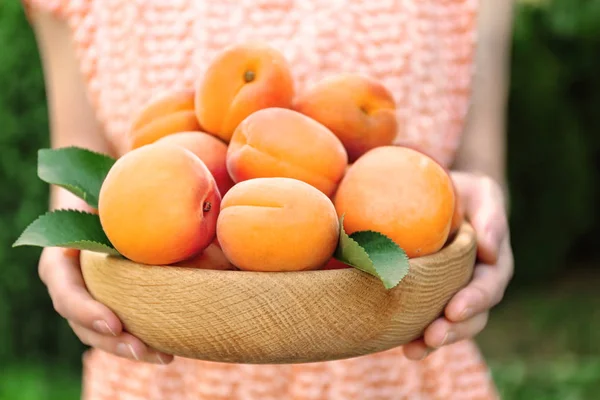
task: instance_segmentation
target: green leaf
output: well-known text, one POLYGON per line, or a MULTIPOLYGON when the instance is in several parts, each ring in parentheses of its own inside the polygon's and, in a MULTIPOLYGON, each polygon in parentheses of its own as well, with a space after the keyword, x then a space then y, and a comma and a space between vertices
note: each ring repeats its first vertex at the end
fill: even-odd
POLYGON ((98 215, 76 210, 56 210, 58 211, 49 212, 41 216, 28 226, 13 245, 13 247, 31 245, 29 246, 50 247, 62 247, 99 252, 115 255, 119 254, 112 245, 103 230, 98 215))
POLYGON ((62 187, 86 201, 90 206, 97 208, 100 189, 105 178, 108 172, 116 160, 106 155, 94 152, 86 149, 75 147, 67 147, 55 149, 42 149, 38 151, 38 174, 39 178, 47 183, 62 187))
POLYGON ((347 236, 343 226, 344 215, 340 219, 340 240, 335 254, 335 258, 351 266, 376 277, 380 279, 386 289, 390 289, 396 286, 408 273, 410 267, 408 258, 405 252, 394 242, 386 236, 378 232, 370 231, 359 231, 347 236))

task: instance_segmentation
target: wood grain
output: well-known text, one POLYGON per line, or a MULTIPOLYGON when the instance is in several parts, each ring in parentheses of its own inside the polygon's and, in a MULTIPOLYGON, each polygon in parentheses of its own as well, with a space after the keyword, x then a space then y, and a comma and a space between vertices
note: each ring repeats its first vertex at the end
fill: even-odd
POLYGON ((475 234, 471 226, 465 223, 451 242, 438 253, 410 260, 410 272, 398 286, 387 291, 379 280, 356 269, 326 270, 303 272, 276 272, 216 271, 185 268, 141 265, 119 258, 91 252, 81 252, 81 264, 84 278, 91 295, 113 310, 122 320, 126 330, 158 350, 183 357, 212 361, 255 364, 302 363, 349 358, 390 349, 419 337, 427 325, 440 315, 451 297, 470 281, 476 254, 475 234))

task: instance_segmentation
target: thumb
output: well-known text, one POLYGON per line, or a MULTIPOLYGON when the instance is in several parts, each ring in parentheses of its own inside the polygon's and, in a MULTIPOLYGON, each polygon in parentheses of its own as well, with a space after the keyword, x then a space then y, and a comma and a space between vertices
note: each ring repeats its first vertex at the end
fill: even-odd
POLYGON ((508 227, 504 205, 503 193, 499 185, 492 178, 472 175, 465 176, 463 173, 456 181, 459 193, 463 199, 465 207, 465 217, 471 224, 476 232, 478 245, 478 257, 484 263, 494 265, 497 261, 498 255, 501 244, 508 231, 508 227))
POLYGON ((498 257, 500 245, 506 233, 505 224, 499 216, 494 216, 493 210, 484 210, 482 209, 475 212, 472 224, 477 234, 478 252, 479 259, 484 263, 492 265, 496 264, 498 257))

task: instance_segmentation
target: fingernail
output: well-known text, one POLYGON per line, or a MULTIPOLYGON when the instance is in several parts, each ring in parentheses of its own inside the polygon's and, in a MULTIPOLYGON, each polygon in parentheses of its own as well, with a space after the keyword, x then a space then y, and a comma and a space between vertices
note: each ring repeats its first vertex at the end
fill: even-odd
POLYGON ((440 346, 440 347, 453 342, 455 340, 455 336, 454 332, 450 331, 448 331, 444 337, 440 346))
POLYGON ((460 315, 461 320, 463 320, 471 317, 472 315, 472 310, 470 307, 466 307, 462 312, 460 315))
POLYGON ((93 329, 99 333, 104 334, 110 334, 114 336, 116 336, 115 332, 109 326, 106 321, 100 320, 98 320, 93 322, 93 329))
POLYGON ((428 348, 423 354, 423 356, 418 360, 420 361, 424 360, 430 353, 434 351, 434 349, 428 348))
POLYGON ((135 360, 139 361, 139 358, 134 349, 132 345, 123 343, 119 343, 121 344, 118 344, 117 349, 118 354, 124 357, 130 358, 134 358, 135 360))
POLYGON ((163 359, 162 355, 157 353, 156 356, 160 364, 165 365, 167 364, 165 360, 163 359))

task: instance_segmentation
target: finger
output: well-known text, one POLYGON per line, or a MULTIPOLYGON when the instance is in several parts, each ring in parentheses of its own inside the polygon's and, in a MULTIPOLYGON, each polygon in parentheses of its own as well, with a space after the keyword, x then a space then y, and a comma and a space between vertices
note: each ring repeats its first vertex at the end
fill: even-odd
POLYGON ((424 342, 423 338, 419 338, 406 344, 402 346, 403 353, 405 357, 411 360, 418 361, 425 359, 433 349, 429 349, 424 342))
POLYGON ((472 338, 481 332, 487 324, 489 312, 484 312, 478 314, 471 318, 465 321, 457 323, 453 323, 444 318, 441 318, 433 322, 424 332, 424 345, 431 348, 439 348, 466 339, 472 338))
POLYGON ((151 363, 164 364, 168 364, 173 360, 173 356, 151 349, 138 339, 127 333, 123 333, 117 337, 111 337, 103 335, 79 325, 69 322, 70 325, 77 337, 85 344, 89 346, 127 359, 151 363))
POLYGON ((40 266, 40 275, 47 286, 55 309, 61 316, 80 325, 104 335, 117 336, 122 332, 122 324, 116 315, 104 305, 94 300, 87 291, 79 267, 78 260, 63 256, 61 257, 47 257, 40 266))
POLYGON ((473 278, 469 284, 455 295, 446 306, 445 315, 448 320, 454 322, 460 322, 468 319, 499 304, 503 297, 509 282, 513 275, 513 258, 508 236, 503 242, 498 263, 494 265, 480 264, 476 265, 473 274, 473 278))
POLYGON ((508 225, 501 188, 492 179, 485 177, 479 177, 477 181, 476 189, 473 189, 465 213, 477 234, 478 248, 478 255, 481 260, 486 263, 492 264, 496 263, 502 241, 508 231, 508 225))
POLYGON ((498 255, 498 250, 502 240, 508 230, 508 224, 506 216, 504 194, 499 184, 487 176, 458 172, 452 172, 452 178, 458 191, 458 196, 463 205, 466 219, 471 223, 477 234, 478 248, 478 257, 485 263, 494 264, 498 255))

